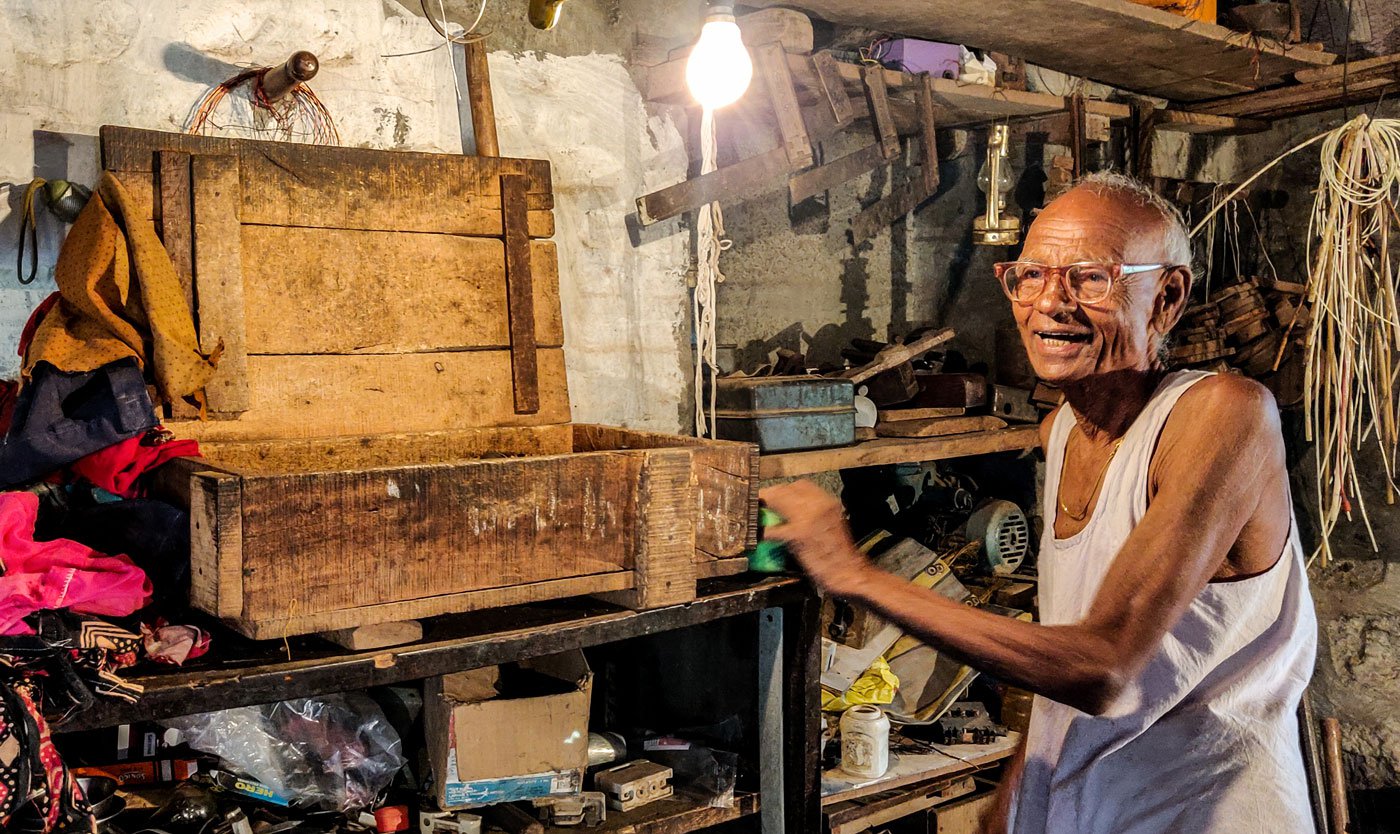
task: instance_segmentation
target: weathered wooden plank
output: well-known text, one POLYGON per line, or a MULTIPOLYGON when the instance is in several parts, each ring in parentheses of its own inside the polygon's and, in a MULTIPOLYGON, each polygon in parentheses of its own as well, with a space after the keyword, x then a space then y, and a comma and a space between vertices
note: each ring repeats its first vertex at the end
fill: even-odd
POLYGON ((1199 113, 1265 119, 1275 119, 1321 111, 1351 104, 1374 101, 1400 84, 1400 72, 1395 75, 1352 79, 1343 84, 1339 81, 1319 81, 1234 96, 1203 103, 1193 108, 1199 113))
POLYGON ((193 286, 193 226, 191 176, 191 159, 188 153, 162 151, 158 159, 158 182, 159 199, 155 207, 154 218, 160 231, 162 240, 182 285, 187 305, 193 316, 196 311, 193 286))
POLYGON ((421 640, 423 636, 422 622, 416 620, 406 620, 381 623, 337 630, 324 633, 325 638, 345 648, 355 651, 362 651, 400 645, 421 640))
POLYGON ((638 611, 694 600, 696 590, 696 570, 694 560, 698 511, 697 486, 692 473, 692 450, 683 448, 645 450, 637 485, 635 522, 638 526, 633 543, 634 549, 631 561, 636 575, 635 586, 630 590, 608 594, 605 598, 638 611))
POLYGON ((200 155, 191 159, 192 211, 194 227, 194 279, 197 290, 200 349, 207 354, 220 353, 217 369, 204 390, 211 415, 229 416, 248 410, 250 399, 248 388, 239 210, 240 181, 238 159, 227 155, 200 155))
POLYGON ((870 239, 886 229, 896 221, 912 212, 922 203, 933 195, 923 174, 921 173, 916 177, 894 187, 890 194, 864 209, 852 220, 851 227, 852 241, 857 244, 870 239))
MULTIPOLYGON (((597 452, 576 455, 436 464, 368 470, 244 477, 242 488, 242 619, 257 623, 346 610, 632 569, 645 531, 639 511, 668 512, 664 501, 639 504, 637 494, 645 457, 656 452, 597 452)), ((677 510, 693 517, 693 500, 677 510)), ((421 616, 416 614, 373 620, 380 622, 421 616)), ((684 496, 669 496, 671 505, 685 500, 684 496)))
POLYGON ((940 185, 939 162, 937 152, 934 95, 931 76, 926 73, 921 76, 921 82, 917 90, 921 129, 920 133, 922 174, 924 189, 929 194, 935 193, 940 185))
POLYGON ((998 452, 1032 449, 1039 445, 1039 429, 1033 425, 940 438, 922 439, 882 438, 849 447, 761 456, 760 476, 764 479, 791 477, 849 468, 942 460, 998 452))
POLYGON ((639 222, 643 225, 651 225, 714 201, 741 202, 777 189, 781 183, 781 175, 790 171, 786 148, 779 147, 638 198, 637 203, 639 222))
POLYGON ((757 545, 758 474, 759 464, 758 447, 752 444, 702 439, 596 425, 574 424, 574 451, 597 451, 617 449, 652 449, 684 447, 693 452, 694 474, 698 487, 698 506, 696 538, 696 561, 704 563, 719 558, 738 557, 757 545))
POLYGON ((190 604, 217 617, 237 617, 242 612, 242 544, 241 479, 234 475, 217 471, 199 470, 190 475, 189 506, 191 525, 191 577, 190 604))
POLYGON ((830 109, 834 123, 838 128, 842 128, 854 121, 855 113, 849 96, 846 91, 844 82, 837 67, 837 61, 830 51, 821 51, 810 56, 824 98, 830 109))
POLYGON ((457 593, 400 602, 376 604, 363 607, 309 614, 293 614, 276 619, 227 621, 232 626, 252 639, 280 639, 285 636, 325 632, 367 624, 425 618, 604 592, 629 589, 634 581, 633 571, 627 570, 588 576, 565 578, 457 593))
POLYGON ((881 145, 877 142, 834 161, 794 175, 789 179, 789 192, 791 201, 796 203, 824 192, 858 176, 869 173, 880 166, 888 163, 881 145))
POLYGON ((864 84, 876 135, 886 159, 893 159, 899 153, 899 139, 890 110, 884 68, 878 65, 866 65, 861 68, 861 77, 864 84))
POLYGON ((573 451, 573 429, 567 424, 546 426, 469 428, 440 431, 368 435, 336 438, 216 441, 200 443, 205 460, 244 475, 341 471, 484 459, 567 454, 573 451))
POLYGON ((552 238, 554 231, 552 186, 548 161, 377 150, 194 136, 105 126, 101 129, 104 169, 114 171, 141 206, 152 206, 152 175, 157 150, 174 150, 199 155, 236 155, 242 179, 242 221, 251 224, 496 236, 503 234, 499 178, 506 173, 529 177, 528 203, 531 238, 552 238))
POLYGON ((512 387, 516 414, 530 414, 539 410, 540 404, 538 369, 536 363, 537 341, 531 249, 526 226, 525 177, 510 174, 501 179, 504 225, 505 271, 507 303, 506 318, 508 324, 512 371, 512 387))
POLYGON ((478 611, 467 616, 446 618, 431 624, 427 642, 386 652, 331 653, 311 640, 292 640, 295 660, 287 660, 279 643, 223 651, 220 662, 211 666, 150 669, 131 678, 146 688, 138 705, 106 698, 91 708, 66 717, 58 729, 68 732, 340 691, 401 683, 436 675, 618 641, 757 611, 767 607, 794 605, 811 593, 804 580, 776 577, 755 579, 744 577, 704 582, 704 595, 691 603, 642 612, 625 611, 587 598, 478 611))
POLYGON ((468 91, 469 108, 471 114, 476 152, 479 157, 500 157, 489 65, 484 40, 467 40, 462 46, 468 91))
POLYGON ((1213 24, 1191 20, 1160 10, 1121 0, 871 0, 854 4, 845 0, 756 0, 756 6, 790 5, 835 23, 1001 51, 1021 57, 1032 63, 1086 77, 1124 89, 1182 101, 1197 100, 1275 85, 1296 71, 1331 64, 1336 56, 1299 47, 1287 47, 1268 40, 1260 41, 1213 24), (1085 44, 1114 44, 1114 49, 1084 49, 1085 44))
POLYGON ((250 356, 248 361, 249 409, 237 420, 202 423, 195 421, 169 423, 178 435, 212 440, 326 437, 440 430, 445 426, 520 426, 564 423, 571 419, 562 349, 540 350, 541 409, 537 414, 516 415, 510 395, 511 372, 509 351, 470 351, 359 356, 348 362, 343 356, 250 356))
POLYGON ((766 90, 777 122, 790 168, 794 170, 810 167, 813 162, 813 150, 803 119, 786 56, 781 45, 771 43, 760 47, 756 50, 757 68, 766 90))
MULTIPOLYGON (((153 214, 163 243, 169 254, 182 288, 187 308, 197 328, 197 310, 194 292, 193 263, 194 254, 193 241, 194 230, 193 223, 190 155, 182 152, 160 152, 155 187, 158 197, 155 202, 153 214)), ((188 402, 178 400, 168 405, 171 416, 181 419, 190 419, 198 416, 198 410, 188 402)))
MULTIPOLYGON (((831 834, 860 834, 922 810, 938 806, 974 792, 977 786, 971 775, 955 779, 915 786, 883 796, 878 795, 862 801, 841 803, 825 810, 831 834)), ((939 834, 954 834, 940 828, 939 834)))
POLYGON ((914 438, 938 437, 976 432, 992 431, 1006 427, 1006 422, 993 416, 977 416, 945 417, 879 422, 876 427, 876 434, 881 437, 914 438))
MULTIPOLYGON (((387 353, 489 348, 510 349, 505 251, 501 239, 442 235, 258 226, 241 227, 247 348, 250 354, 310 354, 387 353)), ((535 327, 540 347, 561 347, 563 334, 555 243, 547 241, 530 241, 535 327)))

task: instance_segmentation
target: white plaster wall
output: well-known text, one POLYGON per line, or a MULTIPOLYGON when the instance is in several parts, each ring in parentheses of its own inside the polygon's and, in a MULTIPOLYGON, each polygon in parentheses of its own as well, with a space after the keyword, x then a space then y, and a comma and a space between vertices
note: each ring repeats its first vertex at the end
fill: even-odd
POLYGON ((677 233, 647 235, 642 245, 632 247, 626 228, 626 216, 635 211, 635 197, 685 179, 688 162, 683 136, 669 117, 650 116, 620 57, 599 55, 565 57, 532 52, 517 55, 493 53, 491 67, 501 153, 510 156, 546 156, 552 164, 566 347, 574 419, 579 422, 623 423, 669 431, 681 431, 682 400, 686 394, 682 352, 688 343, 688 235, 677 233))
MULTIPOLYGON (((53 289, 51 273, 62 233, 51 216, 42 218, 41 279, 21 288, 15 277, 16 207, 25 184, 35 175, 93 184, 97 176, 97 129, 105 123, 178 131, 201 93, 246 66, 279 63, 298 48, 316 52, 323 68, 312 86, 336 119, 344 145, 461 152, 460 118, 451 57, 427 23, 391 0, 241 0, 0 0, 0 143, 0 218, 0 377, 18 373, 15 345, 28 311, 53 289)), ((683 180, 686 163, 680 135, 671 123, 647 118, 635 86, 615 56, 492 55, 503 153, 552 159, 570 382, 575 418, 665 429, 678 429, 684 360, 677 335, 685 305, 686 240, 679 234, 633 250, 623 220, 631 200, 651 186, 683 180)))

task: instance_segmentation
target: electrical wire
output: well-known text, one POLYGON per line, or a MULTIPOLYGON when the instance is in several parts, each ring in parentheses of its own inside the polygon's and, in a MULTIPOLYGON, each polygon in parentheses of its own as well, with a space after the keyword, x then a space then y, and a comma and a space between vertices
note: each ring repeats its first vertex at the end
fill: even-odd
POLYGON ((478 35, 473 34, 483 19, 488 0, 481 0, 476 16, 471 26, 458 35, 450 35, 446 29, 447 18, 444 4, 441 0, 437 0, 441 22, 428 10, 427 0, 420 0, 420 5, 426 18, 435 31, 449 43, 464 44, 480 40, 486 37, 486 32, 478 35))
POLYGON ((270 101, 263 92, 262 81, 272 67, 253 67, 213 87, 196 101, 185 129, 188 134, 206 135, 210 127, 241 130, 258 134, 272 133, 274 138, 286 141, 302 139, 313 144, 328 145, 339 144, 340 138, 332 115, 306 82, 295 84, 283 100, 276 102, 270 101), (229 95, 239 88, 246 88, 246 101, 251 115, 262 113, 270 117, 277 127, 269 128, 256 124, 253 118, 246 124, 220 123, 214 119, 214 114, 229 95))

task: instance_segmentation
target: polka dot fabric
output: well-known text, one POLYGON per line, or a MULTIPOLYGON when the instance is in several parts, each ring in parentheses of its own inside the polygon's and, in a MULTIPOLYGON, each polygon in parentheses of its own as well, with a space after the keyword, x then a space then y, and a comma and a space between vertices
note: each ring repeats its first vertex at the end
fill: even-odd
POLYGON ((61 301, 38 325, 24 363, 26 377, 38 362, 45 361, 66 372, 87 372, 126 357, 136 356, 163 402, 171 402, 200 393, 214 372, 215 360, 200 352, 194 323, 175 269, 153 226, 116 177, 108 172, 73 226, 61 250, 55 273, 61 301))

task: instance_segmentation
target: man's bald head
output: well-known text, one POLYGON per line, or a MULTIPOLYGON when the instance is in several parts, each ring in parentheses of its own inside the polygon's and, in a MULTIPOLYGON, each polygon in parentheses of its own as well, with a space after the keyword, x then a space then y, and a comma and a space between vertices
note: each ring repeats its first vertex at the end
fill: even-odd
POLYGON ((1192 261, 1192 250, 1186 223, 1176 207, 1141 181, 1116 173, 1102 172, 1089 175, 1079 180, 1064 194, 1051 203, 1041 214, 1055 214, 1061 211, 1078 213, 1085 209, 1087 203, 1100 203, 1099 208, 1106 208, 1141 235, 1157 235, 1161 254, 1148 257, 1175 266, 1189 266, 1192 261))

